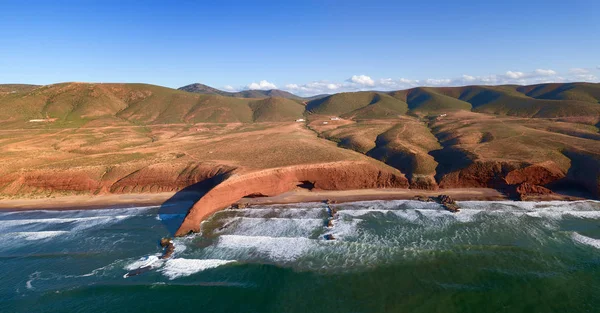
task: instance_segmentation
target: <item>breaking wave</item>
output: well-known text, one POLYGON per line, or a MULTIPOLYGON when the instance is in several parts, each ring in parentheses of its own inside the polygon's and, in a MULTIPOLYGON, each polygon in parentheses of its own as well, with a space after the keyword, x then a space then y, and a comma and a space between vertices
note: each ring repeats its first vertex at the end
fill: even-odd
POLYGON ((165 265, 159 270, 167 277, 172 280, 180 277, 189 276, 196 273, 209 269, 218 267, 227 264, 235 262, 235 260, 206 259, 192 259, 178 258, 174 258, 166 261, 165 265))

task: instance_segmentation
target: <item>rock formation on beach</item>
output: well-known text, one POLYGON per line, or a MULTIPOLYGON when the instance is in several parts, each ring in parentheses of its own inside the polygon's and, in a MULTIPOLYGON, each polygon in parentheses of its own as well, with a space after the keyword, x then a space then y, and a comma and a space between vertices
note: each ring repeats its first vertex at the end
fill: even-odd
POLYGON ((336 162, 314 165, 294 166, 270 169, 232 177, 212 189, 197 202, 190 210, 186 218, 175 235, 179 236, 199 231, 200 222, 218 210, 225 208, 247 195, 258 195, 273 196, 294 189, 303 181, 310 181, 317 189, 328 190, 336 190, 374 188, 408 188, 408 183, 405 177, 398 171, 392 168, 381 168, 365 162, 336 162))

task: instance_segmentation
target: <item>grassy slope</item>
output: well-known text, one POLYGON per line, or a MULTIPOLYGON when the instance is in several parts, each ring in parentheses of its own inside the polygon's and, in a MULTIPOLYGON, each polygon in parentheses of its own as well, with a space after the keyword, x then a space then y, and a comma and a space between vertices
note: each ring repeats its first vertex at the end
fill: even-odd
POLYGON ((540 99, 530 97, 518 91, 518 86, 494 86, 490 87, 472 86, 467 87, 462 87, 462 93, 458 99, 471 103, 475 111, 485 113, 525 117, 560 117, 579 116, 600 115, 600 105, 596 103, 577 100, 568 100, 540 99))
POLYGON ((66 83, 44 86, 36 89, 22 88, 17 92, 0 94, 0 121, 25 124, 27 120, 49 117, 59 119, 51 125, 59 127, 77 127, 85 123, 101 120, 106 124, 116 124, 127 122, 137 125, 207 122, 225 123, 263 121, 291 121, 302 116, 304 109, 302 105, 294 101, 275 98, 268 98, 264 100, 243 99, 213 95, 195 94, 158 86, 143 84, 99 84, 66 83))
MULTIPOLYGON (((471 105, 468 103, 448 96, 438 92, 435 88, 414 88, 405 93, 406 101, 411 111, 421 113, 445 113, 449 111, 460 110, 471 110, 471 105)), ((405 95, 392 92, 393 96, 401 97, 405 95)))
POLYGON ((275 98, 271 97, 266 99, 251 101, 249 105, 253 112, 252 116, 254 122, 279 122, 292 121, 303 117, 304 107, 301 103, 291 100, 283 98, 275 98))
POLYGON ((351 93, 342 93, 336 94, 308 102, 306 109, 312 113, 326 115, 338 115, 346 118, 359 119, 388 118, 392 118, 406 113, 408 106, 405 102, 401 101, 383 93, 373 92, 355 92, 351 93))
POLYGON ((550 83, 548 84, 544 84, 528 86, 525 86, 517 88, 518 91, 523 93, 530 97, 538 99, 563 100, 574 100, 594 103, 595 102, 600 102, 600 84, 584 83, 568 83, 564 84, 560 83, 550 83))

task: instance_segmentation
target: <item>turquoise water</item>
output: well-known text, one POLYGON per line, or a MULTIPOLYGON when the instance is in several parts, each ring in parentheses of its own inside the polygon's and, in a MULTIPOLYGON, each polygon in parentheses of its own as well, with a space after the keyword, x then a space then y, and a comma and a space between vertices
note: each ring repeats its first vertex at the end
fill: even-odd
POLYGON ((203 235, 175 239, 176 253, 167 261, 157 259, 162 251, 157 242, 180 222, 182 215, 164 213, 156 207, 77 211, 0 212, 0 312, 146 312, 150 311, 207 312, 598 312, 600 307, 600 203, 591 201, 530 203, 506 202, 460 202, 463 209, 458 215, 443 211, 437 204, 408 201, 373 201, 334 205, 336 217, 331 227, 327 227, 328 208, 320 203, 271 206, 221 211, 203 224, 203 235), (137 276, 124 278, 125 273, 147 265, 149 271, 137 276), (330 233, 336 240, 324 240, 330 233))

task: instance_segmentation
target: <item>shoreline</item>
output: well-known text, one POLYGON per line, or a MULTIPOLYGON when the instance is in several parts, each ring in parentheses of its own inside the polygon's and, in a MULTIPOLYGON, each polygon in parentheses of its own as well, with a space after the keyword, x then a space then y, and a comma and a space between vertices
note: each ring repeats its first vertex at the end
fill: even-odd
MULTIPOLYGON (((415 200, 415 197, 434 197, 443 194, 448 195, 458 201, 499 201, 512 199, 498 190, 489 188, 459 188, 434 190, 402 189, 397 188, 381 189, 329 190, 308 190, 300 188, 274 196, 247 198, 243 198, 233 204, 250 206, 257 205, 287 204, 307 202, 319 202, 330 201, 338 203, 361 201, 384 200, 415 200)), ((184 202, 196 201, 199 197, 192 199, 175 192, 163 192, 161 193, 147 193, 61 196, 53 198, 19 199, 0 200, 0 211, 54 210, 86 210, 119 208, 137 206, 163 206, 169 201, 184 202)), ((527 201, 553 201, 557 200, 568 201, 584 200, 587 198, 555 194, 533 198, 527 201)))
MULTIPOLYGON (((316 202, 331 201, 336 203, 340 203, 362 201, 387 200, 419 200, 415 197, 436 197, 442 195, 447 195, 458 201, 498 201, 515 200, 498 190, 490 188, 459 188, 430 190, 408 189, 391 189, 369 189, 347 190, 334 191, 324 190, 309 191, 304 189, 295 190, 270 197, 243 198, 235 204, 252 206, 253 205, 285 204, 308 202, 316 202)), ((569 201, 586 200, 586 198, 557 194, 551 194, 531 198, 523 202, 532 201, 569 201)))
POLYGON ((51 198, 21 199, 14 199, 0 200, 0 211, 17 211, 40 210, 82 210, 105 209, 119 208, 135 206, 160 206, 173 197, 177 193, 173 192, 163 192, 159 193, 150 193, 144 194, 140 193, 132 194, 117 194, 95 195, 83 195, 63 196, 51 198))

